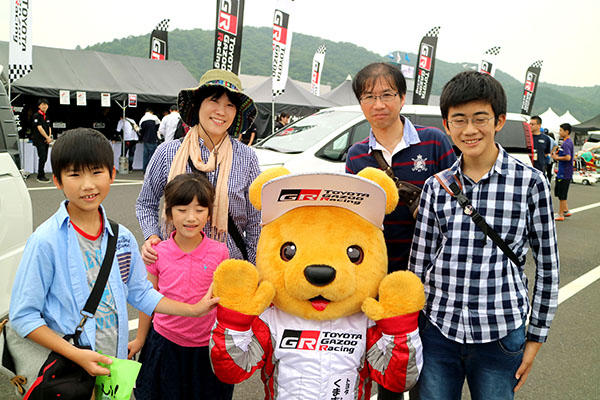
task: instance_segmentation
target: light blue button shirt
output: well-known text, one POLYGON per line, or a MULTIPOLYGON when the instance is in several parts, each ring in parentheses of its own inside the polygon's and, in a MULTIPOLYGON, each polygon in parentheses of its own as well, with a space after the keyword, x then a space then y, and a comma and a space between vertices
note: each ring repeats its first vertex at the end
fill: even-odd
MULTIPOLYGON (((9 316, 13 327, 23 338, 41 326, 46 325, 60 335, 72 334, 82 318, 80 314, 90 293, 83 261, 75 231, 72 227, 64 200, 56 213, 36 229, 28 241, 13 285, 9 316)), ((120 225, 115 255, 108 281, 113 292, 117 309, 118 331, 117 358, 127 358, 128 330, 127 302, 150 316, 163 296, 155 290, 146 278, 146 271, 133 235, 125 226, 120 225)), ((87 319, 81 339, 81 343, 95 348, 95 335, 96 325, 94 319, 87 319)), ((114 235, 102 208, 104 223, 101 250, 105 255, 108 235, 114 235)))

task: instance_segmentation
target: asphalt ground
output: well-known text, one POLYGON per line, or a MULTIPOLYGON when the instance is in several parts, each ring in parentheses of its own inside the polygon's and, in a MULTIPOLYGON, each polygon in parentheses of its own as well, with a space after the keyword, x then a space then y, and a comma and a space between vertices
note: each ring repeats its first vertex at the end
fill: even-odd
MULTIPOLYGON (((600 271, 600 184, 589 186, 572 184, 569 193, 569 207, 576 212, 563 222, 557 222, 557 229, 561 266, 561 301, 548 338, 537 357, 527 383, 517 394, 516 399, 600 399, 600 312, 600 281, 583 275, 600 271), (583 210, 579 209, 590 204, 596 206, 583 210), (570 293, 571 297, 564 299, 570 293)), ((143 238, 135 216, 135 201, 141 187, 142 174, 139 170, 127 175, 118 175, 104 204, 110 218, 119 222, 131 230, 141 245, 143 238)), ((64 197, 62 193, 49 184, 41 184, 35 181, 35 176, 30 176, 26 181, 32 199, 34 228, 53 214, 64 197)), ((247 381, 235 387, 234 400, 263 399, 265 394, 258 373, 247 381)), ((9 383, 3 380, 0 384, 0 399, 13 400, 18 399, 9 383)), ((526 267, 531 294, 535 278, 535 268, 529 255, 526 267)), ((137 319, 137 311, 131 308, 129 312, 130 319, 137 319)), ((464 389, 463 399, 469 399, 468 390, 464 389)), ((558 210, 558 201, 554 198, 554 209, 558 210)), ((135 330, 131 330, 131 338, 135 337, 135 330)))

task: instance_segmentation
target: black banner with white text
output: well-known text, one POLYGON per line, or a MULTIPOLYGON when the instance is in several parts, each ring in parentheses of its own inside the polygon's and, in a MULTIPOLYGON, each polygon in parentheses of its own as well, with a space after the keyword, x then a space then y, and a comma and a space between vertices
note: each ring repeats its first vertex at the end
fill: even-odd
POLYGON ((542 60, 538 60, 531 65, 527 70, 526 75, 524 86, 522 104, 521 109, 521 113, 527 115, 531 115, 532 110, 539 79, 540 74, 543 61, 542 60))
POLYGON ((440 26, 431 29, 422 39, 420 43, 418 52, 417 69, 414 85, 413 104, 418 104, 427 105, 430 95, 432 87, 434 74, 436 49, 437 47, 437 39, 439 34, 440 26))
POLYGON ((157 60, 168 60, 168 29, 169 19, 165 19, 160 22, 152 32, 150 40, 150 45, 149 58, 157 60))
POLYGON ((241 54, 243 24, 244 0, 217 0, 217 10, 213 64, 213 68, 227 70, 239 75, 241 54))

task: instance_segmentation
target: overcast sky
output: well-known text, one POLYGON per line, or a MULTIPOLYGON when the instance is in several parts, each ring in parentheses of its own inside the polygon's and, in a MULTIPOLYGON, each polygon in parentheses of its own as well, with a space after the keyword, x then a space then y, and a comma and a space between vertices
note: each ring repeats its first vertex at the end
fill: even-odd
MULTIPOLYGON (((294 32, 317 36, 330 40, 351 42, 382 55, 395 50, 416 52, 421 38, 432 26, 442 26, 438 42, 437 58, 450 62, 479 62, 484 51, 495 45, 503 47, 497 62, 499 68, 519 80, 524 80, 526 68, 538 58, 544 61, 540 80, 561 85, 582 86, 600 85, 600 0, 594 0, 428 0, 374 0, 370 1, 326 0, 294 0, 296 12, 291 17, 291 27, 294 32)), ((32 8, 33 41, 35 45, 73 49, 76 45, 85 46, 127 36, 148 34, 162 18, 171 18, 170 29, 215 29, 216 0, 51 0, 29 0, 32 8)), ((245 0, 244 24, 251 26, 271 26, 275 0, 245 0)), ((15 0, 6 0, 0 10, 0 40, 8 40, 10 2, 15 0)))

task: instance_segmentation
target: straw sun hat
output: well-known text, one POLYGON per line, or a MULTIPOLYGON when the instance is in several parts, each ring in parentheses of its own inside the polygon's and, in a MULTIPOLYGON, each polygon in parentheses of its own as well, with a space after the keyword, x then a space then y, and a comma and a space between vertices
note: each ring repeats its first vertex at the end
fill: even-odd
POLYGON ((238 96, 240 100, 234 120, 231 126, 228 130, 230 134, 236 137, 247 129, 255 119, 257 112, 253 100, 242 92, 241 82, 238 76, 232 72, 218 69, 213 69, 206 72, 201 78, 198 87, 194 88, 181 90, 178 95, 178 105, 180 114, 184 122, 191 127, 199 123, 199 108, 202 101, 207 97, 207 93, 210 88, 216 86, 222 86, 228 91, 238 96))

